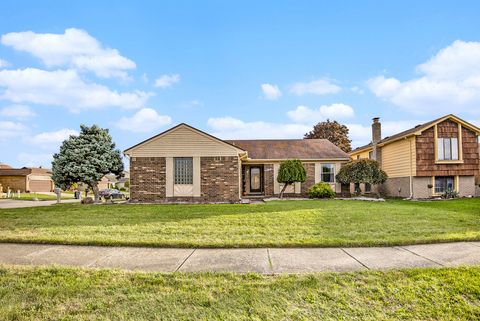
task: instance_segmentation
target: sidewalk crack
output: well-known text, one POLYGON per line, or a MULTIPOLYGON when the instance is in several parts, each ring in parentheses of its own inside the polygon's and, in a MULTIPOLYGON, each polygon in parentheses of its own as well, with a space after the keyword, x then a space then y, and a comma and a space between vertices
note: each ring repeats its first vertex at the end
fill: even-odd
POLYGON ((413 254, 417 256, 432 262, 438 265, 443 266, 444 266, 443 264, 429 258, 421 255, 413 251, 401 246, 398 246, 398 248, 400 248, 413 254))
POLYGON ((174 272, 178 272, 179 270, 184 264, 193 254, 196 250, 197 249, 193 249, 193 250, 182 262, 176 269, 174 272))
POLYGON ((271 273, 273 274, 273 266, 270 254, 269 248, 267 248, 267 255, 269 267, 271 273))
POLYGON ((343 248, 341 248, 342 251, 349 256, 359 263, 361 265, 367 269, 368 270, 370 270, 370 268, 362 262, 355 257, 349 253, 343 248))

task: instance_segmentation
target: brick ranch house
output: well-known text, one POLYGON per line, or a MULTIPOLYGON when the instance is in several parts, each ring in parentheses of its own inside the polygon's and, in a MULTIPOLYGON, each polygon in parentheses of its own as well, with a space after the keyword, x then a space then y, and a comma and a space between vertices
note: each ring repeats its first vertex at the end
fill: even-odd
MULTIPOLYGON (((442 195, 448 188, 456 191, 462 196, 480 196, 480 173, 479 148, 478 137, 480 133, 479 128, 455 116, 450 114, 394 135, 382 139, 379 118, 374 118, 372 126, 372 143, 358 148, 350 153, 352 159, 368 158, 377 160, 389 177, 387 182, 378 187, 378 192, 386 196, 420 198, 428 198, 442 195)), ((370 186, 361 186, 362 191, 369 190, 370 186)))
POLYGON ((335 182, 335 175, 341 165, 349 160, 350 156, 326 139, 273 140, 222 140, 183 123, 123 151, 130 158, 130 190, 132 202, 164 203, 175 202, 239 202, 242 198, 259 197, 271 197, 279 194, 282 187, 276 180, 279 165, 282 160, 297 158, 303 162, 307 172, 306 182, 287 187, 285 196, 305 197, 309 187, 320 181, 328 182, 337 193, 341 193, 341 185, 335 182))
POLYGON ((22 192, 53 192, 54 184, 51 178, 51 172, 49 169, 39 168, 31 168, 27 167, 19 168, 13 168, 5 164, 0 164, 0 192, 7 192, 9 188, 12 192, 16 192, 19 190, 22 192))

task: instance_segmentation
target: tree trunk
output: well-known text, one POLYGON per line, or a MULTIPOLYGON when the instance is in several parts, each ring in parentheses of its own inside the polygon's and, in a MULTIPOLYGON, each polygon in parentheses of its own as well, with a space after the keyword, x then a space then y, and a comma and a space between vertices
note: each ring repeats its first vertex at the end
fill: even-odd
POLYGON ((99 193, 98 184, 94 183, 96 184, 91 184, 93 185, 92 188, 94 195, 94 203, 98 203, 99 201, 99 193))
POLYGON ((280 193, 280 199, 284 198, 283 197, 284 192, 289 184, 290 185, 292 184, 290 183, 284 183, 284 185, 280 193))

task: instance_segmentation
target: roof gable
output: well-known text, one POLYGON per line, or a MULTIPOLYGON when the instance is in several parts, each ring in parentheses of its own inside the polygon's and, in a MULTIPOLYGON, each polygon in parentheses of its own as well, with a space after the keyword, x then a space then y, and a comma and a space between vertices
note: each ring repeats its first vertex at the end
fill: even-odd
MULTIPOLYGON (((400 139, 414 135, 421 135, 423 131, 424 131, 438 124, 447 120, 451 120, 457 123, 459 123, 464 127, 469 129, 473 131, 478 135, 480 135, 480 129, 474 125, 452 114, 450 114, 425 123, 418 125, 414 127, 399 133, 384 138, 377 144, 380 146, 394 142, 400 139)), ((367 150, 372 148, 372 144, 370 142, 369 144, 359 147, 352 151, 350 154, 354 154, 361 151, 367 150)))
POLYGON ((245 151, 238 147, 230 144, 213 136, 186 124, 182 123, 178 125, 144 141, 124 151, 125 155, 134 156, 148 157, 163 156, 231 156, 245 153, 245 151))

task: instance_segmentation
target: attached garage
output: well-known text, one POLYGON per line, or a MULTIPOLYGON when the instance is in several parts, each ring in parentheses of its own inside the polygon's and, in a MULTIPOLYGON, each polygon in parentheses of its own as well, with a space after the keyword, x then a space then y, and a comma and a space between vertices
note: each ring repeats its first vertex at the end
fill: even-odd
POLYGON ((48 177, 43 178, 33 177, 28 177, 28 186, 27 190, 31 191, 32 192, 51 192, 53 189, 53 184, 52 180, 48 177))
POLYGON ((19 190, 22 192, 52 192, 54 188, 54 184, 51 178, 51 174, 50 170, 41 168, 29 168, 26 167, 22 168, 0 168, 0 190, 7 193, 8 189, 15 192, 19 190))

